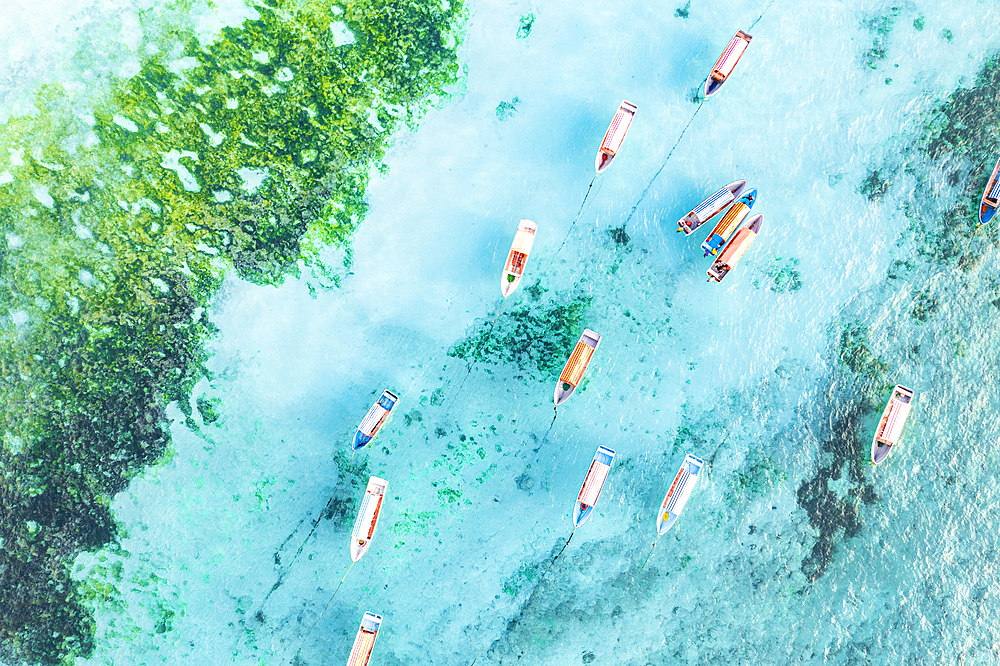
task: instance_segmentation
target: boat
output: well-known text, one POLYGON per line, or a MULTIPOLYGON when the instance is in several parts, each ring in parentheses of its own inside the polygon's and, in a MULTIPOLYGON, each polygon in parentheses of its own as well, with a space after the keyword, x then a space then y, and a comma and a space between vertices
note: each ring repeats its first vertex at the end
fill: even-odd
POLYGON ((388 481, 371 475, 361 503, 351 537, 351 554, 352 562, 357 562, 366 553, 378 523, 383 500, 387 491, 388 481))
POLYGON ((683 509, 695 485, 699 473, 704 465, 704 461, 691 454, 687 454, 680 468, 664 498, 657 516, 656 530, 658 535, 662 535, 674 525, 683 509))
POLYGON ((619 150, 637 110, 637 106, 623 99, 604 137, 595 160, 595 166, 597 174, 602 173, 609 166, 619 150))
POLYGON ((710 75, 706 81, 704 91, 706 97, 710 96, 719 90, 731 74, 737 63, 749 45, 752 36, 739 29, 714 66, 710 75))
POLYGON ((992 220, 996 214, 1000 197, 1000 177, 997 176, 1000 171, 1000 161, 999 159, 987 183, 982 197, 978 215, 980 225, 986 224, 992 220))
POLYGON ((717 255, 726 243, 739 227, 752 208, 757 198, 757 191, 754 189, 743 194, 732 206, 718 223, 700 247, 705 251, 705 256, 717 255))
POLYGON ((576 502, 573 516, 574 530, 588 520, 603 488, 612 463, 616 454, 614 450, 601 445, 596 452, 576 502))
POLYGON ((504 299, 511 295, 517 288, 533 244, 537 227, 536 223, 527 219, 521 219, 502 273, 501 282, 501 292, 504 299))
POLYGON ((718 190, 707 198, 679 221, 677 231, 689 235, 703 224, 722 211, 740 196, 748 183, 744 180, 737 180, 718 190))
POLYGON ((364 614, 349 657, 346 666, 368 666, 382 621, 382 616, 366 611, 364 614))
POLYGON ((763 215, 758 214, 751 219, 745 227, 741 228, 710 267, 707 272, 711 281, 713 278, 718 284, 736 265, 755 240, 760 231, 763 219, 763 215))
POLYGON ((564 403, 576 389, 593 355, 596 351, 601 341, 601 335, 589 329, 585 329, 564 367, 557 381, 554 393, 554 401, 556 408, 564 403))
POLYGON ((372 406, 361 422, 356 433, 351 447, 356 451, 366 446, 374 439, 392 411, 398 399, 394 393, 386 389, 372 406))
POLYGON ((896 385, 880 419, 879 423, 872 441, 871 458, 873 464, 878 464, 886 459, 890 455, 892 447, 897 443, 902 430, 912 405, 913 390, 900 385, 896 385))

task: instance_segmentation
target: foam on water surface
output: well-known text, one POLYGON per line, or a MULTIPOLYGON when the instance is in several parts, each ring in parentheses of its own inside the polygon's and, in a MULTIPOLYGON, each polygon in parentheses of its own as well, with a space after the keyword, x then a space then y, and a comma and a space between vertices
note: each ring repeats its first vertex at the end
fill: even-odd
MULTIPOLYGON (((368 215, 353 238, 353 264, 338 289, 311 292, 307 277, 265 288, 228 275, 211 305, 210 374, 192 390, 193 418, 173 405, 170 454, 134 479, 112 504, 123 531, 119 547, 79 555, 74 576, 91 590, 96 629, 94 653, 76 663, 337 663, 345 661, 364 610, 384 616, 373 664, 488 664, 833 663, 991 663, 1000 656, 996 572, 997 466, 995 305, 1000 301, 995 229, 980 232, 964 254, 984 257, 976 263, 934 251, 952 237, 939 223, 984 183, 990 169, 960 150, 930 157, 920 140, 944 121, 930 116, 1000 49, 1000 39, 978 28, 998 12, 974 3, 901 7, 818 2, 807 14, 788 2, 671 6, 588 3, 471 4, 460 52, 466 71, 462 93, 426 114, 416 131, 399 133, 384 160, 389 170, 368 185, 368 215), (710 191, 741 177, 758 190, 763 230, 736 270, 721 284, 706 284, 698 236, 676 234, 676 222, 710 191), (897 451, 877 469, 866 464, 874 424, 895 382, 915 389, 916 398, 897 451), (607 121, 623 97, 640 107, 625 142, 572 228, 607 121), (687 451, 706 461, 682 518, 653 548, 656 509, 687 451), (539 224, 522 285, 490 328, 501 303, 496 285, 514 226, 524 216, 539 224), (571 532, 573 503, 598 443, 618 451, 595 513, 555 561, 571 532), (349 534, 370 475, 391 483, 371 549, 349 573, 349 534), (579 388, 552 421, 551 386, 585 326, 604 336, 579 388), (693 99, 734 30, 745 29, 763 12, 750 46, 721 91, 705 102, 693 99), (348 447, 357 424, 386 386, 400 397, 391 419, 369 447, 352 458, 348 447), (623 231, 621 225, 661 165, 663 169, 623 231), (665 167, 663 159, 697 109, 698 113, 665 167)), ((70 18, 93 8, 79 2, 57 12, 70 18)), ((225 22, 207 10, 199 31, 225 22)), ((74 66, 55 56, 37 71, 74 66)), ((27 94, 11 85, 3 101, 27 94)))

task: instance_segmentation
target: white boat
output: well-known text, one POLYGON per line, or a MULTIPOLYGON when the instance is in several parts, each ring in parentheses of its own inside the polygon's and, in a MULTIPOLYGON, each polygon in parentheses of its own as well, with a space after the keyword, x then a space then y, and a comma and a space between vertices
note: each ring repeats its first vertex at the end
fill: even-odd
POLYGON ((554 394, 554 400, 556 408, 564 403, 576 389, 593 355, 596 351, 601 341, 601 335, 589 329, 585 329, 564 367, 557 382, 554 394))
POLYGON ((511 295, 516 289, 519 283, 533 244, 537 227, 536 223, 527 219, 521 219, 502 273, 501 282, 501 292, 504 299, 511 295))
POLYGON ((619 151, 626 134, 637 110, 637 106, 623 99, 604 137, 595 161, 596 174, 602 173, 610 164, 619 151))
POLYGON ((361 422, 352 443, 352 447, 355 451, 365 447, 375 438, 391 413, 398 399, 394 393, 386 389, 372 406, 361 422))
POLYGON ((388 481, 371 475, 358 512, 351 538, 351 557, 353 562, 360 560, 368 549, 372 538, 377 526, 383 501, 387 491, 388 481))
POLYGON ((347 662, 347 666, 368 666, 382 621, 382 616, 366 611, 363 616, 353 647, 347 662))
POLYGON ((749 45, 753 36, 739 30, 730 42, 714 66, 710 75, 706 81, 704 91, 706 97, 711 95, 718 91, 731 74, 740 58, 749 45))
POLYGON ((897 443, 912 405, 913 391, 901 385, 895 385, 892 395, 883 412, 872 441, 871 458, 873 464, 877 464, 883 461, 890 455, 892 447, 897 443))
POLYGON ((596 452, 576 502, 573 517, 574 529, 580 526, 587 521, 602 490, 615 455, 615 451, 601 444, 596 452))
POLYGON ((694 488, 698 475, 704 464, 702 460, 688 453, 664 498, 657 516, 656 528, 658 535, 662 535, 671 528, 677 520, 694 488))
POLYGON ((747 184, 746 180, 737 180, 713 193, 679 221, 677 231, 689 235, 705 223, 721 212, 732 203, 741 195, 747 184))
POLYGON ((762 225, 763 215, 758 214, 750 219, 748 223, 736 233, 707 271, 710 280, 714 280, 718 283, 734 268, 755 240, 760 231, 762 225))

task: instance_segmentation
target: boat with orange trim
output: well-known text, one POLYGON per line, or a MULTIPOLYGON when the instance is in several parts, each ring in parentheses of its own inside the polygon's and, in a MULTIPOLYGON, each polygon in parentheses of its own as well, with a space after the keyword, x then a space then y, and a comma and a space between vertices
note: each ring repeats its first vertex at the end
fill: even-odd
POLYGON ((984 190, 978 214, 979 225, 986 224, 992 220, 996 214, 998 206, 1000 203, 1000 158, 993 170, 984 190))
POLYGON ((386 480, 371 475, 359 509, 351 537, 351 554, 352 562, 357 562, 367 552, 378 523, 382 506, 387 490, 388 484, 386 480))
POLYGON ((356 451, 366 446, 373 441, 391 413, 398 400, 397 396, 387 388, 372 406, 361 422, 352 443, 352 449, 356 451))
POLYGON ((664 498, 657 516, 656 530, 658 535, 662 535, 672 527, 677 520, 692 492, 699 474, 704 464, 703 460, 691 454, 687 454, 680 468, 664 498))
POLYGON ((349 657, 346 666, 368 666, 370 659, 382 622, 382 616, 366 611, 364 614, 349 657))
POLYGON ((589 329, 585 329, 564 367, 558 379, 554 393, 554 401, 556 408, 564 403, 576 389, 582 379, 584 373, 593 355, 596 351, 601 341, 601 335, 589 329))
POLYGON ((619 151, 632 121, 637 111, 637 106, 623 99, 603 139, 595 161, 596 174, 602 173, 610 164, 619 151))
POLYGON ((616 454, 614 450, 600 444, 595 454, 575 504, 573 518, 574 530, 586 522, 590 516, 602 490, 616 454))
POLYGON ((745 253, 753 243, 759 233, 764 216, 759 214, 752 218, 746 226, 740 229, 707 271, 710 280, 714 280, 718 283, 735 267, 745 253))
POLYGON ((501 292, 504 299, 511 295, 516 289, 520 281, 533 244, 538 224, 530 220, 522 218, 519 223, 508 257, 505 263, 501 279, 501 292))
POLYGON ((728 79, 739 60, 748 47, 752 36, 739 29, 714 66, 710 75, 706 81, 704 91, 706 97, 710 96, 719 90, 728 79))
POLYGON ((893 447, 897 444, 903 428, 912 406, 914 392, 910 389, 901 385, 896 385, 890 398, 882 414, 872 441, 871 458, 873 464, 878 464, 888 458, 893 447))
POLYGON ((747 180, 737 180, 718 190, 703 201, 679 221, 677 231, 689 235, 702 225, 724 210, 741 195, 747 184, 747 180))
POLYGON ((705 256, 717 255, 722 248, 737 230, 752 208, 757 198, 757 191, 754 189, 743 194, 730 208, 701 245, 701 249, 705 250, 705 256))

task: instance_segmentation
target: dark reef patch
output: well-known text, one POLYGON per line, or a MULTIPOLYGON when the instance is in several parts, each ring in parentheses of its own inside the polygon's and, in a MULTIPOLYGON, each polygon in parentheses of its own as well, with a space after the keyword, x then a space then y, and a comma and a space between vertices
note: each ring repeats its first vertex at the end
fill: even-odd
MULTIPOLYGON (((228 268, 259 284, 278 284, 305 265, 320 288, 336 287, 343 269, 323 264, 319 253, 334 247, 350 262, 350 238, 366 213, 365 194, 370 173, 380 165, 392 132, 403 126, 414 127, 425 110, 445 97, 459 79, 456 29, 466 16, 462 3, 368 1, 349 3, 337 16, 322 2, 256 4, 258 19, 224 30, 216 41, 203 48, 193 36, 174 32, 138 51, 150 54, 135 77, 111 82, 111 95, 86 118, 73 107, 72 93, 52 85, 36 94, 37 113, 9 119, 0 135, 0 148, 23 156, 23 164, 10 168, 14 179, 0 185, 0 228, 14 243, 0 255, 2 277, 0 335, 0 659, 13 663, 67 664, 93 653, 95 629, 83 588, 68 575, 76 554, 113 544, 119 535, 109 504, 137 472, 161 458, 170 443, 166 406, 174 401, 194 428, 192 388, 206 374, 204 345, 215 329, 203 314, 228 268), (329 25, 336 19, 357 37, 354 44, 337 47, 329 25)), ((212 399, 194 401, 204 423, 217 422, 220 410, 212 399)), ((156 632, 170 632, 177 617, 166 607, 154 618, 156 632)), ((334 519, 351 509, 346 505, 333 508, 334 519)))
POLYGON ((543 378, 557 378, 584 328, 583 320, 591 304, 591 297, 578 295, 563 303, 550 298, 545 304, 523 305, 499 317, 493 327, 485 320, 479 322, 475 331, 448 351, 449 356, 461 358, 467 361, 488 364, 503 363, 515 365, 527 376, 533 376, 536 371, 543 378))

